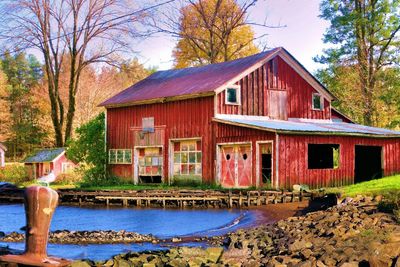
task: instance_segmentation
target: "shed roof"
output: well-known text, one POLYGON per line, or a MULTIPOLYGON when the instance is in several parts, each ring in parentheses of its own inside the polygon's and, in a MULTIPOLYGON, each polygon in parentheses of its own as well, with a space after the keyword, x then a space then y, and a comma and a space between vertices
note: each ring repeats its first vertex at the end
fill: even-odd
POLYGON ((161 102, 176 99, 202 96, 213 95, 216 90, 240 79, 240 75, 253 68, 254 66, 267 61, 271 58, 280 53, 289 58, 308 76, 329 95, 333 97, 331 93, 322 85, 291 55, 283 47, 279 47, 267 51, 250 56, 226 62, 213 64, 197 67, 193 67, 181 69, 173 69, 156 72, 143 80, 126 89, 100 104, 100 106, 112 107, 125 106, 132 104, 138 104, 147 103, 151 100, 157 99, 161 102))
POLYGON ((33 155, 26 158, 24 162, 27 163, 33 163, 50 162, 54 161, 56 158, 65 152, 65 149, 63 148, 55 148, 51 149, 45 149, 38 151, 33 155))
POLYGON ((400 132, 392 130, 368 126, 352 123, 338 122, 327 120, 294 121, 287 121, 258 118, 254 116, 249 117, 243 116, 241 118, 233 116, 230 117, 226 116, 214 118, 214 120, 222 123, 251 128, 281 133, 320 134, 343 135, 350 135, 354 136, 359 135, 381 137, 400 137, 400 132))

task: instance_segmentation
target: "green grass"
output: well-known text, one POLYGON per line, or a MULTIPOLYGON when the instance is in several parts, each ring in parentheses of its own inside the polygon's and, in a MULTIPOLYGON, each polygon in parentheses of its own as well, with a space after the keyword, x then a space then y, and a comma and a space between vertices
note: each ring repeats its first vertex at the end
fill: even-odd
POLYGON ((365 195, 369 196, 384 195, 395 191, 400 192, 400 175, 394 175, 396 176, 391 176, 373 180, 352 185, 348 186, 341 187, 329 188, 326 191, 329 193, 340 193, 345 196, 353 197, 357 195, 365 195))

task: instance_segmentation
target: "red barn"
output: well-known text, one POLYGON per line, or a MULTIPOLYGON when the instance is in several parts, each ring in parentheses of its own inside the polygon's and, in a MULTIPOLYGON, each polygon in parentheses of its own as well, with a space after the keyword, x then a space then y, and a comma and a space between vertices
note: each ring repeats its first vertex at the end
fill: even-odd
POLYGON ((136 183, 159 182, 170 183, 181 179, 220 184, 224 187, 247 187, 251 186, 281 188, 290 188, 295 184, 306 184, 314 188, 319 187, 343 185, 400 172, 400 132, 355 124, 347 117, 330 106, 335 97, 283 48, 276 48, 269 51, 233 61, 192 68, 167 70, 157 72, 102 103, 106 110, 106 139, 109 156, 109 168, 113 174, 136 183))

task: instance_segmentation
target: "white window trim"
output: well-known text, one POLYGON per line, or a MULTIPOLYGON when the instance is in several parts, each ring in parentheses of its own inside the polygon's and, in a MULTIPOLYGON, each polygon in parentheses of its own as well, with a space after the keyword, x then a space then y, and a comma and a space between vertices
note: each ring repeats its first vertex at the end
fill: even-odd
POLYGON ((121 164, 132 164, 133 158, 132 160, 133 155, 132 153, 132 149, 109 149, 108 154, 108 164, 116 165, 121 164), (117 162, 117 152, 119 151, 123 151, 123 162, 117 162), (126 161, 125 153, 126 151, 130 151, 131 155, 131 160, 130 162, 126 161), (111 162, 110 159, 111 151, 115 151, 115 162, 111 162))
POLYGON ((319 111, 323 111, 324 109, 324 99, 322 95, 318 93, 314 93, 313 92, 311 101, 312 103, 312 110, 319 111), (320 108, 315 108, 314 105, 314 97, 315 95, 320 97, 320 104, 321 108, 319 109, 320 108))
POLYGON ((240 85, 230 85, 232 86, 227 86, 225 89, 225 104, 228 105, 241 105, 241 89, 240 85), (235 103, 229 102, 228 99, 228 92, 227 94, 228 89, 236 89, 237 95, 237 102, 235 103))
POLYGON ((171 161, 172 159, 171 166, 171 176, 174 177, 178 176, 183 177, 189 177, 193 176, 194 177, 202 177, 203 171, 203 153, 202 149, 198 150, 197 147, 197 142, 202 140, 198 138, 188 138, 186 139, 181 139, 179 140, 175 139, 175 141, 171 142, 172 150, 171 161), (189 174, 191 173, 183 174, 181 173, 181 169, 179 175, 175 174, 174 170, 174 166, 177 165, 181 165, 183 164, 188 165, 193 164, 197 167, 199 164, 201 169, 200 173, 196 173, 196 168, 195 170, 195 174, 189 174), (187 163, 183 163, 181 162, 181 158, 182 156, 180 154, 180 161, 179 163, 175 163, 174 159, 175 153, 180 153, 178 154, 186 153, 190 153, 188 152, 196 153, 196 162, 192 163, 189 162, 189 154, 188 157, 188 161, 187 163), (183 150, 175 151, 173 148, 175 142, 183 143, 187 142, 190 143, 194 142, 196 147, 196 149, 192 151, 181 151, 183 150), (197 162, 197 156, 199 152, 201 155, 201 162, 197 162))

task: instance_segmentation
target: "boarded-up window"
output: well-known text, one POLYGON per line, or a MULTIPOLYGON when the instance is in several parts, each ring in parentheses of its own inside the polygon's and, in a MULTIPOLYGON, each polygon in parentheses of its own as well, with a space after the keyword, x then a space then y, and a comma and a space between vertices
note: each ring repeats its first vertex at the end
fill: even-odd
POLYGON ((273 119, 286 120, 287 120, 287 92, 282 90, 269 90, 269 117, 273 119))
POLYGON ((339 167, 340 155, 339 146, 341 145, 337 144, 308 144, 308 169, 335 169, 339 167))
POLYGON ((154 131, 154 117, 145 117, 147 118, 142 118, 142 131, 145 133, 153 133, 154 131))

